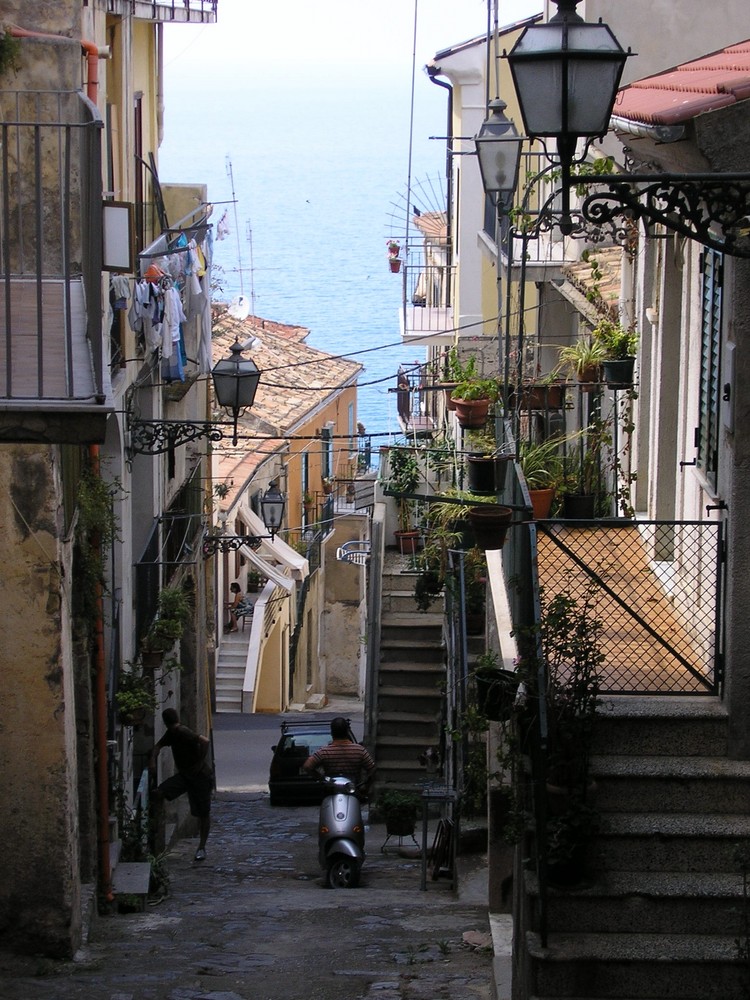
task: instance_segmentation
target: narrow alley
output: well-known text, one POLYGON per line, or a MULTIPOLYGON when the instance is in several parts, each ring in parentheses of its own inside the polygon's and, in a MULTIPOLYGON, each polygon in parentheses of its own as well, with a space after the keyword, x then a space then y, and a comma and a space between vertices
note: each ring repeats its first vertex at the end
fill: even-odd
POLYGON ((0 997, 4 1000, 78 1000, 327 1000, 443 998, 454 1000, 485 1000, 491 996, 492 966, 486 895, 486 857, 465 858, 457 894, 446 880, 428 878, 426 891, 420 891, 421 861, 390 848, 383 855, 384 827, 373 823, 367 834, 368 855, 359 889, 334 891, 326 889, 317 859, 316 807, 270 807, 267 791, 260 790, 275 734, 271 719, 260 719, 252 730, 228 730, 233 722, 219 716, 217 723, 217 791, 206 862, 194 863, 195 840, 180 841, 169 854, 169 896, 142 912, 97 918, 75 962, 61 963, 38 957, 0 955, 0 997))

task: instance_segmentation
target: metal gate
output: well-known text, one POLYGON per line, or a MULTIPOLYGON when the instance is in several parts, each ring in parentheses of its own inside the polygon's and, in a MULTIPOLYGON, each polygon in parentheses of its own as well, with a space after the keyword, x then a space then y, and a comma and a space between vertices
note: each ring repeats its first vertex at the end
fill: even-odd
POLYGON ((564 590, 576 599, 592 591, 602 630, 602 692, 625 694, 716 694, 722 684, 722 608, 723 526, 722 522, 636 521, 592 521, 583 525, 570 521, 538 522, 538 577, 545 599, 564 590))

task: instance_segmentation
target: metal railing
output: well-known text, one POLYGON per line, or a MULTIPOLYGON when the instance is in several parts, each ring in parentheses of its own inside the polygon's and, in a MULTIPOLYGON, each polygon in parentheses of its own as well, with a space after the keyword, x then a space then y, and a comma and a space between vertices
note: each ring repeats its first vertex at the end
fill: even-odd
POLYGON ((104 402, 106 396, 101 319, 102 234, 101 135, 103 124, 95 106, 78 92, 3 92, 0 96, 4 119, 0 125, 2 148, 0 190, 0 396, 9 399, 104 402))

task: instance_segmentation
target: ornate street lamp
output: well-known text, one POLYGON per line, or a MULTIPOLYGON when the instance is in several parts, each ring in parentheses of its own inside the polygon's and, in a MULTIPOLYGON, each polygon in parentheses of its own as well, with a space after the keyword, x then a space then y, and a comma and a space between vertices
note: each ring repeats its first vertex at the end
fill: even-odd
POLYGON ((268 487, 260 502, 262 519, 265 526, 269 530, 269 535, 237 535, 209 534, 205 535, 202 545, 203 556, 206 558, 219 552, 226 553, 237 551, 245 545, 256 551, 263 540, 268 539, 272 541, 282 525, 285 506, 285 498, 278 488, 278 484, 275 480, 268 487))
POLYGON ((212 370, 215 395, 219 405, 229 410, 233 417, 233 445, 237 445, 237 425, 239 414, 253 405, 261 373, 252 359, 242 357, 243 348, 237 338, 231 348, 231 355, 218 361, 212 370))
POLYGON ((270 483, 268 488, 260 501, 261 511, 261 515, 264 524, 269 531, 272 539, 281 527, 283 520, 285 505, 285 498, 278 488, 278 483, 274 481, 270 483))
POLYGON ((513 123, 505 115, 506 103, 498 98, 489 103, 489 114, 474 139, 484 191, 498 210, 506 215, 512 205, 515 190, 517 185, 522 146, 525 137, 519 135, 513 123))
POLYGON ((562 172, 563 207, 560 228, 564 233, 571 230, 569 203, 570 172, 579 138, 591 140, 606 134, 625 62, 630 52, 625 52, 606 24, 585 22, 576 11, 578 0, 556 0, 558 11, 547 23, 528 26, 507 56, 514 82, 527 135, 531 138, 555 138, 562 172))
POLYGON ((528 26, 507 55, 528 137, 557 140, 557 161, 561 167, 562 213, 555 221, 565 235, 584 229, 571 220, 569 191, 572 185, 591 190, 579 208, 582 221, 600 228, 625 216, 658 224, 715 250, 750 259, 750 241, 745 236, 746 219, 750 214, 750 173, 640 174, 581 174, 570 176, 580 138, 589 143, 607 132, 625 61, 633 53, 624 51, 606 23, 585 23, 575 10, 579 0, 556 0, 557 12, 547 23, 528 26))
MULTIPOLYGON (((242 356, 243 348, 237 339, 231 348, 231 355, 217 362, 211 372, 217 403, 231 413, 233 420, 232 444, 236 446, 238 416, 246 409, 253 405, 261 374, 255 362, 242 356)), ((129 452, 155 455, 169 451, 180 445, 202 438, 219 441, 225 437, 219 422, 167 421, 149 421, 137 419, 128 414, 128 428, 130 432, 129 452)))

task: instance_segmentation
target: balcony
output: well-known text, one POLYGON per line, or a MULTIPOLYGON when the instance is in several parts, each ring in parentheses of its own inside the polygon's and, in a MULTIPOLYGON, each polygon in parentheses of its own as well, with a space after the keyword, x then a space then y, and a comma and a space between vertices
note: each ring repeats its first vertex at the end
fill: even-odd
POLYGON ((141 20, 164 21, 192 23, 216 23, 218 0, 107 0, 107 12, 125 17, 134 17, 141 20))
POLYGON ((405 343, 411 338, 419 338, 418 344, 422 347, 432 344, 449 344, 453 342, 454 330, 454 317, 453 306, 455 290, 456 266, 445 263, 425 262, 422 254, 409 251, 403 273, 403 302, 401 316, 401 335, 405 343))
POLYGON ((80 444, 104 441, 106 418, 113 410, 108 366, 104 364, 101 295, 102 251, 101 122, 94 106, 78 93, 5 93, 0 94, 3 121, 0 126, 3 154, 0 199, 0 441, 80 444))

